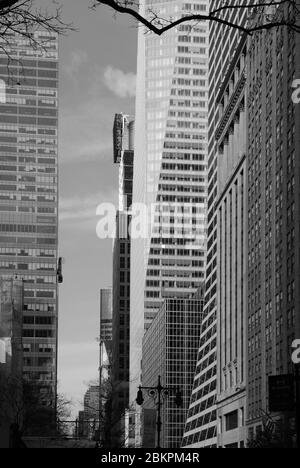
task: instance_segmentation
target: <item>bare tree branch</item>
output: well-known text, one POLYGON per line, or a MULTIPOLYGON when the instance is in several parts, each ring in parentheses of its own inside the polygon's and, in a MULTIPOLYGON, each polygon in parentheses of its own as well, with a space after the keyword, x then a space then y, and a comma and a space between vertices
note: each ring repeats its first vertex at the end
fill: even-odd
POLYGON ((300 32, 300 27, 299 23, 300 15, 300 4, 298 0, 262 0, 254 1, 249 0, 248 4, 238 4, 228 1, 227 4, 215 9, 212 8, 207 14, 197 14, 183 15, 179 18, 175 19, 169 18, 162 18, 150 7, 144 15, 140 12, 137 0, 93 0, 92 9, 100 5, 105 5, 120 13, 129 15, 148 30, 159 36, 183 23, 198 21, 210 21, 222 24, 231 28, 237 29, 244 33, 251 35, 254 31, 267 30, 277 27, 287 27, 296 32, 300 32), (272 15, 265 15, 264 20, 258 25, 252 26, 249 24, 244 26, 234 21, 229 21, 226 17, 228 12, 233 9, 244 9, 249 10, 249 15, 254 8, 255 10, 273 7, 277 8, 284 5, 288 5, 292 10, 292 14, 287 16, 281 15, 278 21, 276 12, 272 15))
POLYGON ((50 11, 35 7, 35 0, 0 0, 0 49, 9 57, 11 56, 10 49, 12 39, 11 34, 17 34, 28 40, 33 48, 38 49, 46 49, 45 45, 46 41, 37 40, 34 33, 42 30, 56 34, 64 34, 74 29, 73 25, 65 23, 62 19, 62 10, 56 0, 49 2, 52 7, 50 11))

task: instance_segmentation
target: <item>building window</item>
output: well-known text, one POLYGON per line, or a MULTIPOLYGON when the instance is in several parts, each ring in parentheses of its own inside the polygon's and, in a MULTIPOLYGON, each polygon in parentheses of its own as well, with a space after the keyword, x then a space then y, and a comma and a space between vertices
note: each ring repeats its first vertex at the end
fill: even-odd
POLYGON ((225 423, 226 431, 229 431, 238 428, 238 412, 237 410, 225 415, 225 423))

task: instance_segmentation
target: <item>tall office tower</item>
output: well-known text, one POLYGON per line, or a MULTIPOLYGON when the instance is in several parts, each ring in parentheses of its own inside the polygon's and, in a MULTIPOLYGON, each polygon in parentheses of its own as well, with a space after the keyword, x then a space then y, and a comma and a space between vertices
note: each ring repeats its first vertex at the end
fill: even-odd
MULTIPOLYGON (((131 275, 130 359, 130 402, 134 401, 141 374, 142 346, 143 336, 165 299, 174 297, 183 299, 191 297, 204 280, 206 255, 207 152, 208 52, 208 26, 206 22, 180 26, 159 37, 139 31, 138 44, 135 147, 135 163, 134 167, 131 275), (135 217, 142 213, 146 219, 135 223, 135 217), (145 208, 134 204, 143 203, 145 208)), ((153 7, 164 17, 180 17, 187 14, 207 12, 208 0, 175 0, 170 2, 153 2, 153 7)), ((143 1, 140 8, 143 13, 151 5, 152 1, 143 1)))
MULTIPOLYGON (((292 86, 294 80, 300 77, 300 35, 281 27, 252 37, 249 41, 248 58, 248 153, 249 157, 248 168, 249 187, 248 194, 249 215, 248 236, 249 251, 248 262, 248 374, 247 395, 248 403, 247 416, 248 436, 250 440, 261 428, 263 411, 268 411, 268 376, 293 373, 291 342, 300 337, 300 234, 299 230, 300 208, 300 103, 292 86)), ((287 419, 292 418, 294 414, 287 414, 287 419)), ((271 7, 264 13, 272 13, 271 7)), ((259 21, 260 17, 254 17, 253 21, 259 21)), ((285 6, 283 10, 287 14, 288 10, 285 6)))
MULTIPOLYGON (((200 345, 193 392, 182 446, 198 447, 233 446, 244 444, 245 380, 245 347, 244 338, 246 306, 245 285, 245 240, 246 218, 245 213, 246 187, 245 151, 246 147, 245 112, 245 50, 245 39, 238 30, 231 29, 219 23, 211 22, 209 37, 210 48, 209 53, 209 106, 208 215, 208 242, 205 305, 201 334, 200 345), (217 418, 219 418, 219 441, 217 437, 217 418)), ((226 14, 226 19, 233 19, 242 25, 246 22, 247 9, 229 9, 226 14)), ((223 5, 222 1, 211 2, 211 9, 223 5)), ((233 6, 241 3, 231 0, 233 6)))
MULTIPOLYGON (((193 384, 194 374, 198 350, 203 307, 203 298, 200 293, 199 298, 185 299, 166 299, 143 338, 143 376, 142 385, 148 387, 155 387, 158 382, 158 376, 161 376, 162 385, 174 390, 168 392, 168 396, 163 398, 162 411, 162 430, 160 446, 164 448, 180 448, 193 384), (176 395, 179 389, 182 397, 182 403, 180 407, 176 406, 176 395)), ((142 446, 148 448, 157 447, 156 432, 156 412, 154 400, 144 392, 145 403, 143 407, 143 422, 142 426, 143 440, 142 446)))
POLYGON ((130 306, 130 247, 129 224, 131 219, 130 212, 132 201, 133 168, 134 160, 133 144, 134 132, 134 119, 128 115, 118 114, 115 116, 114 129, 114 162, 119 165, 119 208, 116 218, 116 231, 113 249, 113 281, 112 342, 112 381, 114 390, 113 395, 113 446, 124 446, 125 432, 125 413, 129 406, 129 328, 130 306))
POLYGON ((11 58, 9 61, 6 54, 0 47, 0 78, 6 83, 6 94, 0 105, 0 231, 0 275, 6 279, 16 277, 24 282, 23 344, 24 358, 23 367, 24 377, 39 383, 45 398, 50 404, 54 404, 55 400, 57 376, 57 272, 58 184, 57 164, 58 94, 58 39, 56 35, 46 31, 34 33, 35 39, 43 44, 42 49, 35 49, 27 39, 17 34, 6 34, 6 42, 9 38, 9 50, 5 47, 11 58))

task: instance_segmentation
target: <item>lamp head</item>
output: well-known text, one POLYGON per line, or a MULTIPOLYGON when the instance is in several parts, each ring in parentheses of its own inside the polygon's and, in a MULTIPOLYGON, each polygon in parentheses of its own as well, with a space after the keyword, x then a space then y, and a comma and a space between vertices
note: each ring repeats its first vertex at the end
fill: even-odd
POLYGON ((136 402, 140 407, 144 402, 143 393, 140 385, 137 395, 136 402))

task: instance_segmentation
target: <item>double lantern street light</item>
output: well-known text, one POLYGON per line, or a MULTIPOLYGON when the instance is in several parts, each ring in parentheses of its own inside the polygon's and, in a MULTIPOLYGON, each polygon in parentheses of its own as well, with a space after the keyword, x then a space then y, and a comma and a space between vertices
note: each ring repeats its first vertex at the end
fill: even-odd
POLYGON ((162 386, 161 381, 161 376, 158 376, 158 382, 157 386, 153 387, 144 387, 140 385, 137 395, 136 402, 140 407, 144 404, 143 390, 147 391, 149 396, 154 399, 157 407, 157 419, 156 423, 157 431, 157 448, 162 448, 160 447, 161 439, 161 430, 162 426, 161 413, 161 407, 164 401, 164 397, 168 397, 170 394, 175 392, 175 405, 178 407, 183 407, 183 401, 182 394, 179 388, 166 387, 162 386))

